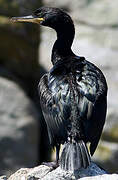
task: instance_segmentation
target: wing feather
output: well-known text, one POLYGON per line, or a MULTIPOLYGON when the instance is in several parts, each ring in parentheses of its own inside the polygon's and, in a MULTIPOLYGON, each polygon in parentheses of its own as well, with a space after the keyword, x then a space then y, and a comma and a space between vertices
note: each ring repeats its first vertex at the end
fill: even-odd
MULTIPOLYGON (((48 84, 48 74, 47 74, 43 76, 40 81, 39 86, 40 100, 43 114, 46 121, 48 131, 50 142, 53 146, 60 142, 61 143, 63 143, 62 140, 65 141, 67 138, 67 132, 65 124, 66 123, 63 117, 63 109, 61 109, 62 105, 62 103, 63 102, 59 101, 59 89, 58 92, 55 94, 57 94, 58 102, 56 98, 49 89, 48 84)), ((63 103, 64 110, 66 108, 63 103)))
POLYGON ((83 81, 79 82, 80 86, 81 86, 81 90, 84 97, 85 98, 82 98, 84 103, 82 109, 83 107, 84 118, 83 124, 84 128, 85 138, 86 136, 86 142, 90 142, 90 151, 91 155, 93 155, 95 151, 99 141, 103 128, 105 122, 107 106, 107 84, 104 76, 102 72, 95 66, 91 63, 89 63, 85 72, 86 72, 86 75, 83 75, 83 81), (88 68, 88 72, 87 74, 87 70, 88 68))

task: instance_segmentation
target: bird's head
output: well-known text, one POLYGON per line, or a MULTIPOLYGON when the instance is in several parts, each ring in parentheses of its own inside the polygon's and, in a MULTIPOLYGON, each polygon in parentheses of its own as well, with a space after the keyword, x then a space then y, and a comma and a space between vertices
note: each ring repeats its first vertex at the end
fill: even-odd
POLYGON ((66 26, 67 28, 69 24, 73 25, 73 22, 70 16, 64 11, 62 9, 49 7, 42 7, 38 9, 31 14, 33 15, 21 17, 13 17, 11 20, 14 22, 30 22, 39 24, 50 27, 56 30, 59 29, 60 29, 66 26))
POLYGON ((64 11, 62 9, 49 7, 42 7, 31 13, 33 14, 29 16, 17 17, 13 17, 11 20, 14 22, 29 22, 39 24, 53 28, 57 33, 57 39, 54 44, 52 52, 52 60, 53 64, 59 59, 63 57, 65 57, 69 55, 72 55, 73 53, 71 49, 71 47, 73 40, 75 32, 75 30, 73 22, 70 16, 64 11), (57 58, 58 57, 60 58, 57 58))

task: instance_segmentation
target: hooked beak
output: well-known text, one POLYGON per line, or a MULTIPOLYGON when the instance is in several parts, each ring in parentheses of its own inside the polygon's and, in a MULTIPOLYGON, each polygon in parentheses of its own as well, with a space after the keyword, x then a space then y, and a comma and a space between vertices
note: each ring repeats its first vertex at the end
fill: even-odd
POLYGON ((11 20, 13 22, 28 22, 40 24, 40 22, 44 21, 44 18, 39 18, 35 16, 31 15, 30 16, 18 17, 12 17, 11 20))

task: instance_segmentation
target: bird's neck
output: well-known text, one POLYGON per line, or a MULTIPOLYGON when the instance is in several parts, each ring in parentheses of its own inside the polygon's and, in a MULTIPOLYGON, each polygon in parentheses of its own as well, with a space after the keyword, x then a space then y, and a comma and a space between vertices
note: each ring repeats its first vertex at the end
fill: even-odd
POLYGON ((57 33, 57 40, 55 42, 53 47, 51 60, 53 64, 54 65, 57 61, 65 59, 67 57, 74 55, 74 54, 71 49, 71 46, 73 42, 75 32, 74 25, 72 25, 70 26, 62 27, 56 31, 57 33))

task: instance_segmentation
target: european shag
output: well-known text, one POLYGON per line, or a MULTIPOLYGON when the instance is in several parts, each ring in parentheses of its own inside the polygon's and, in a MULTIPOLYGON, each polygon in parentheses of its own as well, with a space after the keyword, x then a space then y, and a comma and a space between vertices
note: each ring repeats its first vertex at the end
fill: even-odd
POLYGON ((75 30, 73 22, 70 16, 65 12, 61 9, 48 7, 41 7, 35 11, 31 16, 20 17, 16 17, 12 18, 12 21, 27 22, 31 22, 36 23, 53 28, 57 34, 57 39, 54 44, 52 51, 51 59, 53 66, 51 70, 41 78, 38 88, 39 88, 40 100, 43 113, 47 126, 50 142, 53 147, 56 147, 56 163, 59 163, 62 169, 67 170, 74 170, 82 168, 87 168, 90 164, 91 160, 90 156, 94 154, 100 138, 105 121, 106 116, 107 102, 107 84, 104 76, 100 69, 90 62, 83 57, 75 55, 71 49, 71 46, 74 38, 75 30), (60 144, 64 144, 63 150, 59 161, 59 157, 60 144), (89 141, 90 145, 90 154, 86 145, 89 141))

